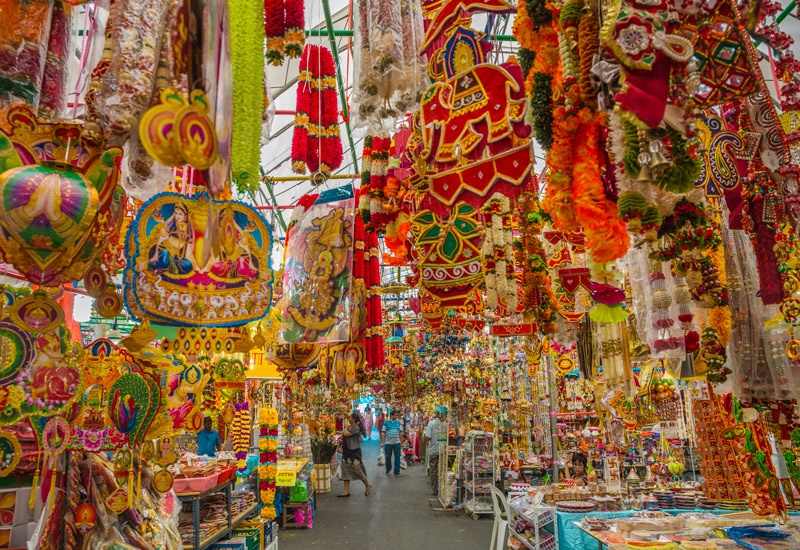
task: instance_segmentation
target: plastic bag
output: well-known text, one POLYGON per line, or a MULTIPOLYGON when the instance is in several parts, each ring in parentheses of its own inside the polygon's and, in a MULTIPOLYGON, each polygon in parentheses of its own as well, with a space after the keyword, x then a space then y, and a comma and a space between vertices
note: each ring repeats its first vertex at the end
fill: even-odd
POLYGON ((401 470, 403 470, 407 469, 407 464, 406 460, 404 456, 401 456, 400 461, 400 466, 401 470))
POLYGON ((350 315, 353 257, 353 238, 355 203, 352 187, 348 186, 323 192, 290 231, 286 251, 286 260, 283 279, 284 292, 278 306, 281 314, 279 337, 280 343, 321 343, 350 341, 350 315))
POLYGON ((385 464, 385 456, 383 448, 381 448, 379 455, 377 460, 378 466, 384 466, 385 464))

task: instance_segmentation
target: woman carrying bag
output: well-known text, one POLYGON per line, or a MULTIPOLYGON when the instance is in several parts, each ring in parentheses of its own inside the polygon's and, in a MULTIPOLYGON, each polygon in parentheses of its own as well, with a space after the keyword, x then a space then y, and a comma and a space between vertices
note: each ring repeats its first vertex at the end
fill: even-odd
POLYGON ((367 433, 360 415, 356 410, 351 415, 351 425, 343 432, 341 469, 344 486, 344 491, 338 497, 350 497, 350 481, 359 479, 364 482, 366 490, 365 495, 371 494, 371 489, 363 462, 361 449, 362 437, 367 433))

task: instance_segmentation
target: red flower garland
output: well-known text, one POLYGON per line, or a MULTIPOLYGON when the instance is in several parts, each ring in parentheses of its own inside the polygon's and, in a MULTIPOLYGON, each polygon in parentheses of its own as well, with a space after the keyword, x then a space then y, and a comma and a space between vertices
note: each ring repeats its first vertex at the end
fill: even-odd
POLYGON ((338 117, 338 99, 336 90, 335 67, 332 55, 328 49, 315 45, 307 45, 300 60, 300 72, 298 80, 295 121, 292 148, 292 166, 295 173, 304 174, 308 169, 311 173, 320 172, 327 177, 342 164, 343 154, 338 117))
POLYGON ((304 0, 285 0, 284 4, 285 12, 284 27, 285 25, 284 44, 284 50, 286 55, 291 58, 296 58, 301 56, 304 47, 305 39, 304 0))
POLYGON ((284 11, 284 4, 283 0, 264 0, 265 22, 265 31, 267 42, 267 48, 266 57, 269 62, 276 66, 282 65, 284 57, 284 36, 286 32, 285 16, 284 11))

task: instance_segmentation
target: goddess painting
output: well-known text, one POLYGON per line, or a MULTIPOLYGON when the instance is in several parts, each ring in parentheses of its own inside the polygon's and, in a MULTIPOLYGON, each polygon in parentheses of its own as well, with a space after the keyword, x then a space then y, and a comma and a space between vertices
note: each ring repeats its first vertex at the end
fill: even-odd
POLYGON ((194 231, 189 216, 188 209, 184 204, 176 202, 171 216, 166 220, 161 228, 157 242, 151 252, 149 266, 154 271, 167 271, 171 273, 183 275, 190 273, 194 267, 192 260, 194 249, 194 231))

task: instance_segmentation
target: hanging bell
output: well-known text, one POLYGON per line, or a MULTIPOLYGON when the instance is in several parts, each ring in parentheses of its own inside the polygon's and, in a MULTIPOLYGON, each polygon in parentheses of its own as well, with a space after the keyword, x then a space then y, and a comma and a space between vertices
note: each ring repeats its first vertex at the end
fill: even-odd
POLYGON ((651 152, 651 158, 650 171, 655 177, 659 177, 671 164, 671 163, 667 156, 662 152, 661 148, 657 148, 655 151, 651 152))
POLYGON ((649 165, 642 165, 638 175, 637 176, 634 181, 641 183, 648 183, 646 184, 652 183, 652 177, 650 167, 649 165))

